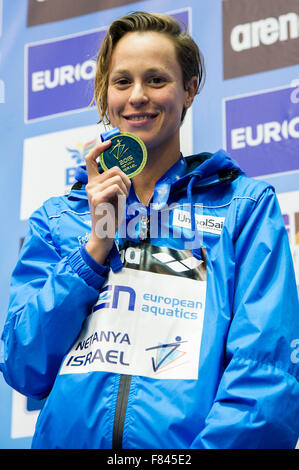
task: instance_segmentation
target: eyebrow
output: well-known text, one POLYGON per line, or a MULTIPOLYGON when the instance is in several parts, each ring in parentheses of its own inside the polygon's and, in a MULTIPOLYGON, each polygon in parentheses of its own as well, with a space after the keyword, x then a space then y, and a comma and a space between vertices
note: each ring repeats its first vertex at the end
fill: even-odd
MULTIPOLYGON (((144 74, 145 75, 149 75, 159 73, 167 73, 167 69, 166 68, 160 69, 162 68, 158 68, 152 67, 154 68, 147 69, 144 74)), ((126 69, 116 69, 116 70, 111 72, 110 74, 113 75, 131 75, 130 71, 126 69)))

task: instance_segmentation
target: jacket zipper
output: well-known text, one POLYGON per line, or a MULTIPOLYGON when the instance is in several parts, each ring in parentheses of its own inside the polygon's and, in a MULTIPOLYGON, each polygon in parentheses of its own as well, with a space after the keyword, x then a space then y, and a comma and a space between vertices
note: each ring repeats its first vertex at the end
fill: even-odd
POLYGON ((123 432, 126 414, 128 398, 129 395, 132 376, 130 375, 121 375, 119 385, 118 395, 117 400, 115 412, 113 431, 112 446, 113 449, 122 449, 123 432))
MULTIPOLYGON (((122 449, 123 432, 126 414, 128 398, 129 395, 132 376, 130 375, 121 375, 119 385, 119 387, 115 413, 113 429, 112 448, 116 450, 118 449, 122 449)), ((149 216, 142 216, 140 224, 140 240, 145 241, 149 239, 149 230, 150 220, 149 216)))
POLYGON ((149 240, 149 228, 150 220, 149 216, 142 216, 140 222, 140 241, 144 241, 149 240))

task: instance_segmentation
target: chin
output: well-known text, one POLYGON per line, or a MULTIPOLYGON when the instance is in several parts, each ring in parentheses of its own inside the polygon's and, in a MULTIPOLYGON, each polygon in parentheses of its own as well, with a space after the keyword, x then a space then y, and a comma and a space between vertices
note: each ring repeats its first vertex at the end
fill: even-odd
POLYGON ((135 135, 141 139, 146 145, 150 144, 150 143, 153 139, 153 137, 149 135, 149 133, 141 129, 127 129, 123 132, 129 132, 135 135))
POLYGON ((153 137, 148 135, 145 133, 140 132, 136 131, 138 132, 132 132, 136 135, 143 141, 147 148, 148 149, 153 148, 155 145, 156 141, 153 137))

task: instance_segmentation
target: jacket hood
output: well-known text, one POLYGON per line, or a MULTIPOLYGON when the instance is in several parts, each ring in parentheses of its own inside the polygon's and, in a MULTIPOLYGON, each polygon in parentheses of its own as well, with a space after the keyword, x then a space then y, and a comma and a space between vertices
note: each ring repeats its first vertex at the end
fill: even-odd
POLYGON ((185 157, 185 159, 187 166, 187 170, 184 176, 179 179, 175 185, 177 189, 186 187, 193 178, 193 185, 202 187, 204 186, 208 186, 229 180, 235 179, 238 175, 243 173, 238 164, 232 159, 228 153, 221 149, 213 154, 207 152, 185 157))

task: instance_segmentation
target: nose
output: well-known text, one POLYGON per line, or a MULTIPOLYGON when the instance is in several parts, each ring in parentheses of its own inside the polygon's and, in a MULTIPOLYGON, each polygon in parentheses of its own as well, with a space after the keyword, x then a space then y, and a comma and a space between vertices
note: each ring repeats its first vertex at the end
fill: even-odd
POLYGON ((142 84, 140 83, 135 83, 133 87, 132 88, 131 94, 129 98, 129 103, 134 106, 137 107, 144 104, 148 102, 148 98, 144 88, 142 84))

